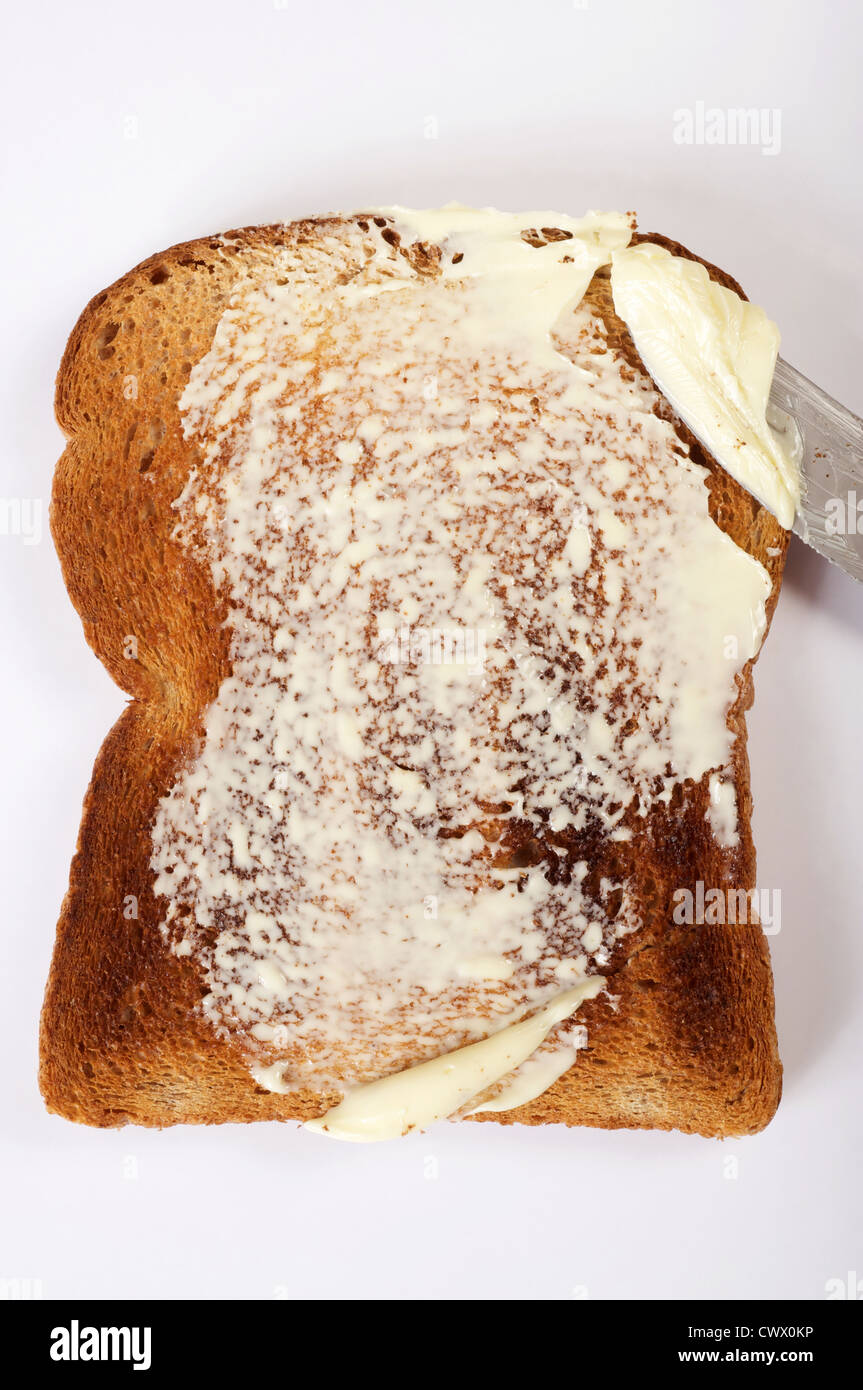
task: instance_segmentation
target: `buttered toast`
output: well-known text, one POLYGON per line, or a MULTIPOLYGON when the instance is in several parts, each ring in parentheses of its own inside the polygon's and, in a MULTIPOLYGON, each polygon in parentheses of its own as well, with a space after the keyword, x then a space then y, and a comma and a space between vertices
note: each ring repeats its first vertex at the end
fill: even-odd
MULTIPOLYGON (((616 219, 425 217, 392 210, 239 230, 155 255, 92 300, 73 331, 57 377, 56 414, 68 442, 55 474, 51 526, 67 586, 92 648, 132 700, 97 756, 42 1011, 40 1084, 49 1110, 92 1126, 306 1120, 339 1137, 388 1137, 445 1116, 503 1122, 662 1128, 722 1136, 758 1131, 773 1115, 781 1090, 768 945, 751 903, 755 869, 745 723, 755 659, 778 597, 789 531, 701 444, 647 371, 614 289, 623 254, 647 248, 696 264, 685 248, 616 219)), ((706 265, 705 278, 743 300, 731 278, 706 265)))

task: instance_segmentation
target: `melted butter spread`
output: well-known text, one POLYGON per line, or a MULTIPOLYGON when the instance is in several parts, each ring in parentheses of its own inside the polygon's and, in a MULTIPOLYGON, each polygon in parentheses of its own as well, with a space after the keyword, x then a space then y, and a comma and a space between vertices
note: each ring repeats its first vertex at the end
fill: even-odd
POLYGON ((703 265, 648 243, 616 252, 611 275, 615 309, 628 326, 637 350, 654 381, 687 425, 729 473, 758 498, 786 528, 791 527, 801 494, 798 463, 780 436, 767 423, 766 412, 779 346, 779 331, 762 309, 711 279, 703 265))
MULTIPOLYGON (((739 671, 760 646, 770 579, 710 518, 705 477, 664 417, 656 388, 609 344, 590 279, 627 245, 630 229, 622 216, 476 213, 454 207, 433 213, 386 210, 251 261, 205 357, 194 368, 180 405, 186 433, 202 460, 176 504, 179 542, 208 567, 231 624, 232 669, 207 712, 201 744, 157 809, 151 858, 170 948, 195 959, 207 987, 202 1009, 217 1030, 241 1048, 260 1084, 281 1091, 332 1085, 374 1130, 363 1087, 400 1095, 422 1069, 470 1048, 547 1017, 553 1021, 520 1062, 508 1051, 492 1104, 549 1084, 584 1044, 584 1030, 553 1001, 596 983, 619 940, 639 927, 639 897, 627 875, 651 807, 669 803, 680 784, 715 774, 733 803, 729 712, 739 671)), ((419 1125, 451 1109, 446 1086, 431 1105, 396 1104, 419 1125)))
MULTIPOLYGON (((319 1119, 308 1122, 305 1127, 335 1138, 353 1141, 375 1141, 398 1137, 456 1113, 478 1095, 531 1058, 554 1026, 569 1017, 585 999, 596 997, 606 983, 603 977, 596 975, 562 994, 529 1019, 509 1025, 489 1038, 358 1088, 319 1119)), ((511 1108, 529 1098, 524 1087, 513 1082, 501 1105, 493 1101, 474 1107, 473 1111, 511 1108)), ((544 1090, 556 1077, 550 1075, 545 1080, 544 1090)))

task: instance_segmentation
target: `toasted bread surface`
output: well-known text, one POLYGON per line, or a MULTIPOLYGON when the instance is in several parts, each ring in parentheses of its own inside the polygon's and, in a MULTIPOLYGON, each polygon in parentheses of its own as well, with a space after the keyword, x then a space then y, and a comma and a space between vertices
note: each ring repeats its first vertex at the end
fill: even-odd
MULTIPOLYGON (((192 367, 206 352, 241 275, 254 262, 266 267, 285 243, 316 256, 331 237, 362 253, 363 223, 355 217, 246 229, 178 246, 141 264, 90 302, 72 333, 57 379, 56 411, 68 443, 56 471, 50 520, 64 578, 91 647, 132 702, 106 739, 94 769, 60 920, 41 1024, 41 1088, 50 1111, 92 1125, 207 1123, 311 1118, 338 1101, 337 1093, 307 1090, 275 1095, 254 1083, 241 1051, 217 1035, 199 1008, 205 988, 194 960, 169 953, 158 929, 164 906, 153 895, 151 831, 156 809, 200 739, 204 713, 230 670, 230 637, 210 573, 173 539, 174 502, 199 458, 182 430, 178 403, 192 367)), ((541 1096, 517 1110, 475 1117, 480 1121, 661 1128, 721 1136, 749 1133, 767 1124, 780 1098, 781 1076, 774 1025, 772 976, 765 938, 758 926, 677 926, 672 919, 673 892, 698 881, 721 888, 750 889, 756 884, 744 713, 752 701, 752 663, 744 670, 729 718, 738 801, 738 844, 721 850, 709 829, 707 779, 682 786, 670 805, 653 808, 636 847, 619 845, 614 868, 633 882, 645 925, 621 941, 607 976, 617 1007, 597 998, 582 1006, 589 1042, 574 1067, 541 1096)), ((768 619, 778 596, 788 537, 780 523, 714 461, 667 406, 679 436, 710 474, 710 511, 717 524, 767 569, 772 581, 768 619)), ((624 324, 614 314, 607 271, 599 271, 586 299, 604 321, 609 341, 637 369, 644 370, 624 324)), ((648 236, 681 256, 690 253, 664 237, 648 236)), ((739 292, 734 280, 708 265, 711 276, 739 292)))

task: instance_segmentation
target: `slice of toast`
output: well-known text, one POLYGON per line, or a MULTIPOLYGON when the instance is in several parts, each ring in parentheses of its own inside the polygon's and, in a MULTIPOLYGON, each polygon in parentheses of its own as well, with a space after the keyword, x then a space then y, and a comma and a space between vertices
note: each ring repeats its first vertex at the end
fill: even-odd
MULTIPOLYGON (((175 538, 175 503, 202 456, 183 432, 179 403, 193 367, 207 354, 224 311, 242 278, 275 276, 286 248, 312 273, 333 256, 362 260, 370 219, 339 217, 237 231, 178 246, 144 262, 91 301, 73 331, 58 374, 55 411, 68 443, 55 474, 51 522, 65 581, 93 649, 132 702, 108 736, 95 765, 61 916, 41 1024, 41 1088, 50 1111, 95 1126, 239 1122, 316 1117, 340 1099, 332 1083, 310 1083, 279 1095, 256 1084, 238 1040, 218 1034, 201 1006, 208 989, 194 958, 169 950, 162 930, 166 902, 155 894, 151 836, 158 808, 200 743, 204 716, 231 670, 231 636, 210 569, 175 538)), ((700 883, 724 890, 755 887, 745 712, 752 700, 752 663, 744 667, 728 717, 738 808, 736 844, 722 849, 710 829, 708 778, 684 784, 669 802, 652 806, 636 844, 597 848, 598 868, 627 879, 640 910, 641 927, 620 940, 605 973, 613 1000, 593 998, 578 1012, 589 1039, 576 1064, 539 1097, 515 1110, 475 1116, 482 1121, 659 1128, 721 1136, 754 1132, 768 1123, 779 1101, 781 1076, 774 1026, 772 977, 765 937, 758 925, 677 925, 673 909, 677 890, 700 883)), ((709 470, 710 516, 770 574, 769 622, 778 594, 789 533, 702 448, 665 401, 661 407, 694 461, 709 470)), ((614 312, 607 268, 596 273, 584 301, 602 321, 609 345, 636 372, 644 370, 629 334, 614 312)), ((740 292, 730 277, 707 265, 713 279, 740 292)), ((649 236, 675 254, 691 254, 663 237, 649 236)))

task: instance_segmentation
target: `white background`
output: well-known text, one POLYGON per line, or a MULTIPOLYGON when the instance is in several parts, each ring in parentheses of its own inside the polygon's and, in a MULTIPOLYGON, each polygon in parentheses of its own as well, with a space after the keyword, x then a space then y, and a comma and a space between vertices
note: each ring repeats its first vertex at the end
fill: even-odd
MULTIPOLYGON (((786 1097, 764 1135, 723 1144, 674 1134, 446 1127, 387 1146, 340 1146, 288 1126, 98 1132, 44 1114, 35 1083, 37 1017, 91 761, 123 700, 86 646, 46 531, 41 545, 3 536, 3 856, 0 1278, 39 1279, 47 1296, 553 1298, 759 1296, 823 1299, 826 1282, 862 1270, 860 1082, 863 958, 860 923, 862 590, 795 542, 773 631, 759 665, 750 739, 760 886, 782 890, 782 933, 772 939, 786 1097), (724 1176, 729 1155, 740 1163, 736 1180, 724 1176)), ((148 254, 184 239, 250 223, 382 202, 432 206, 452 199, 511 208, 636 208, 642 229, 664 231, 731 271, 782 326, 784 355, 862 414, 859 66, 863 27, 855 4, 590 0, 394 3, 152 0, 146 5, 21 3, 10 18, 2 94, 5 177, 1 496, 45 498, 61 443, 51 412, 53 377, 69 330, 89 297, 148 254), (781 148, 679 145, 673 139, 675 110, 705 106, 781 111, 781 148)))

